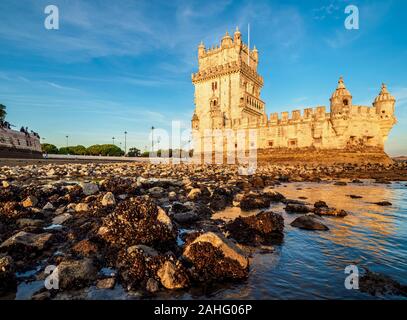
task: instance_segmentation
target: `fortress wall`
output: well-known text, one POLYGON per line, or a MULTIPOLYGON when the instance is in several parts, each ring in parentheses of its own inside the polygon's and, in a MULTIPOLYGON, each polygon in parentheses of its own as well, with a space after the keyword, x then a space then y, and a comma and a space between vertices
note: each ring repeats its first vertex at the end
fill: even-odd
POLYGON ((290 112, 286 111, 280 113, 271 113, 268 121, 271 125, 283 123, 309 120, 314 119, 323 119, 330 116, 326 112, 326 106, 319 106, 314 108, 307 108, 302 111, 298 109, 299 110, 294 110, 290 112))

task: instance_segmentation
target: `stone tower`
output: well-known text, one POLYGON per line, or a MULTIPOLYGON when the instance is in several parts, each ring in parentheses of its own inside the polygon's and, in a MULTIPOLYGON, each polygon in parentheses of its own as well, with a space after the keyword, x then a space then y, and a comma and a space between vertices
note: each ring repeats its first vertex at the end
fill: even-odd
POLYGON ((340 115, 344 114, 349 113, 350 110, 352 105, 352 96, 345 86, 343 79, 343 77, 340 77, 337 88, 336 89, 332 95, 330 99, 330 105, 331 115, 340 115))
POLYGON ((240 32, 237 27, 232 39, 228 32, 221 38, 220 45, 207 49, 202 42, 198 47, 198 60, 199 68, 198 72, 192 75, 192 81, 195 87, 195 109, 192 121, 192 126, 195 130, 237 128, 242 122, 252 122, 256 123, 265 116, 265 105, 260 96, 260 92, 263 85, 263 78, 257 73, 258 59, 258 49, 249 50, 242 40, 240 32))
POLYGON ((395 115, 395 99, 389 92, 385 84, 381 84, 383 85, 379 94, 375 99, 373 103, 373 107, 375 108, 377 116, 379 120, 379 124, 381 132, 383 136, 384 141, 386 140, 391 129, 397 122, 395 115))

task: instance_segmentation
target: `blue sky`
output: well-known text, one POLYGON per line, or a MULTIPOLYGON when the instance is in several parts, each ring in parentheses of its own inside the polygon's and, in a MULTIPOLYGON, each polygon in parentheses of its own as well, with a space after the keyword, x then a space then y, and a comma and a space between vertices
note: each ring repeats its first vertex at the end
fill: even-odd
POLYGON ((381 83, 385 82, 397 100, 396 109, 399 122, 390 135, 386 149, 392 155, 407 154, 407 1, 347 1, 343 0, 311 1, 222 1, 182 1, 22 0, 1 0, 0 5, 0 102, 8 106, 8 120, 17 126, 26 125, 40 133, 48 143, 64 146, 68 134, 70 145, 111 143, 113 135, 118 143, 124 141, 124 130, 128 131, 128 146, 136 146, 142 149, 148 144, 149 127, 169 128, 171 120, 179 120, 188 128, 193 110, 193 88, 190 75, 197 70, 197 46, 202 39, 208 47, 217 44, 227 29, 232 33, 237 25, 241 28, 243 39, 247 39, 247 23, 251 24, 251 44, 258 48, 260 57, 259 72, 265 79, 262 95, 268 113, 329 104, 329 98, 336 86, 339 76, 343 75, 355 103, 370 105, 380 90, 381 83), (60 30, 46 30, 44 26, 44 8, 49 4, 58 5, 60 13, 60 30), (357 5, 360 12, 360 30, 346 30, 344 8, 349 4, 357 5))

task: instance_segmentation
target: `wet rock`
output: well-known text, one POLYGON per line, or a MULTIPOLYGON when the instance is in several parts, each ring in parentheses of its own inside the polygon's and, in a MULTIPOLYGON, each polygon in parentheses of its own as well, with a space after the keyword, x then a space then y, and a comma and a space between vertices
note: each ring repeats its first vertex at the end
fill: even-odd
POLYGON ((186 212, 181 212, 173 214, 172 216, 174 220, 181 224, 185 224, 192 223, 199 220, 200 219, 198 215, 195 211, 190 211, 186 212))
POLYGON ((91 241, 87 239, 85 239, 75 244, 72 249, 76 254, 80 255, 85 257, 90 256, 97 253, 98 251, 98 246, 94 243, 91 241))
POLYGON ((328 204, 327 206, 326 202, 322 201, 318 201, 314 203, 314 208, 328 208, 328 204))
POLYGON ((247 278, 249 265, 248 259, 244 253, 230 240, 226 239, 222 235, 211 232, 207 232, 197 237, 190 243, 186 247, 183 254, 186 259, 194 266, 190 269, 192 277, 197 281, 217 281, 239 279, 247 278))
POLYGON ((387 201, 382 201, 378 202, 374 202, 373 204, 379 205, 380 206, 392 206, 392 203, 387 201))
POLYGON ((29 254, 42 251, 49 245, 52 239, 53 235, 49 233, 36 234, 30 233, 24 231, 20 231, 5 241, 0 245, 0 252, 6 252, 13 253, 24 256, 25 252, 29 254))
POLYGON ((183 266, 178 261, 177 265, 170 261, 165 261, 164 265, 158 270, 157 274, 160 280, 162 285, 167 289, 173 290, 176 289, 181 289, 187 287, 189 284, 189 280, 186 272, 183 266))
POLYGON ((264 193, 270 200, 272 202, 282 202, 285 198, 286 200, 285 196, 278 192, 270 190, 265 190, 264 193))
POLYGON ((360 291, 368 293, 373 296, 384 295, 395 295, 407 297, 407 286, 399 283, 393 279, 385 275, 377 273, 371 271, 366 269, 366 273, 359 279, 359 287, 360 291))
POLYGON ((22 206, 25 208, 35 207, 38 203, 38 199, 34 196, 29 196, 22 202, 22 206))
POLYGON ((168 199, 171 201, 173 201, 177 200, 177 193, 173 191, 172 191, 168 193, 168 199))
POLYGON ((103 197, 101 202, 103 206, 115 206, 116 204, 116 200, 114 194, 111 192, 107 192, 103 197))
POLYGON ((87 203, 78 203, 77 205, 76 203, 75 210, 77 212, 86 212, 90 210, 89 204, 87 203))
POLYGON ((345 186, 348 184, 346 182, 342 181, 338 181, 333 184, 336 186, 345 186))
POLYGON ((115 209, 113 213, 104 218, 103 225, 99 230, 99 234, 110 243, 128 247, 133 245, 142 244, 157 247, 164 246, 175 242, 176 236, 176 231, 170 219, 167 215, 164 210, 156 206, 151 200, 141 197, 137 197, 121 202, 115 209))
POLYGON ((192 210, 192 207, 189 205, 178 202, 174 202, 171 206, 171 213, 182 213, 187 212, 192 210))
POLYGON ((67 221, 72 218, 72 215, 68 213, 64 213, 59 215, 58 215, 52 219, 52 224, 57 225, 61 225, 65 223, 67 221))
POLYGON ((269 207, 271 202, 270 198, 262 194, 257 194, 249 193, 251 194, 246 194, 241 201, 240 204, 241 209, 246 211, 263 208, 267 208, 269 207))
POLYGON ((96 279, 97 275, 97 270, 93 264, 91 259, 86 258, 82 260, 66 260, 61 262, 54 271, 56 271, 59 278, 59 288, 63 290, 70 289, 76 289, 84 287, 88 285, 96 279))
POLYGON ((0 256, 0 296, 6 293, 15 291, 17 287, 17 283, 15 275, 14 264, 13 259, 9 256, 0 256))
POLYGON ((17 220, 17 224, 20 228, 31 227, 38 227, 42 226, 44 222, 42 220, 36 219, 35 219, 22 218, 17 220))
POLYGON ((106 278, 104 279, 98 280, 96 287, 99 289, 112 289, 114 288, 116 283, 116 279, 114 278, 106 278))
POLYGON ((219 211, 224 209, 228 206, 232 204, 233 197, 230 191, 225 189, 226 188, 215 188, 212 193, 210 197, 210 203, 209 205, 211 209, 215 211, 219 211))
POLYGON ((42 291, 44 292, 39 292, 34 294, 31 298, 31 300, 37 301, 41 301, 48 300, 51 298, 51 292, 49 291, 42 291))
POLYGON ((256 176, 251 179, 250 180, 251 185, 256 188, 263 188, 264 186, 264 182, 262 178, 258 176, 256 176))
POLYGON ((187 198, 190 200, 196 200, 201 194, 201 190, 198 188, 194 188, 188 193, 187 198))
POLYGON ((313 217, 308 215, 304 215, 297 218, 290 224, 291 226, 307 230, 317 230, 326 231, 330 229, 313 217))
POLYGON ((53 205, 49 202, 47 202, 45 206, 44 204, 43 210, 46 211, 53 211, 55 209, 53 205))
POLYGON ((81 185, 83 194, 87 195, 85 196, 93 195, 99 192, 99 188, 97 184, 95 183, 82 183, 81 185))
POLYGON ((164 196, 165 192, 165 191, 162 187, 156 186, 157 187, 150 188, 148 191, 148 192, 152 197, 157 198, 162 198, 164 196))
POLYGON ((305 205, 301 204, 296 204, 291 203, 287 204, 285 208, 284 208, 286 212, 291 213, 308 213, 313 211, 313 209, 305 205))
POLYGON ((352 195, 348 195, 350 198, 355 199, 360 199, 364 197, 357 195, 350 194, 352 195))
POLYGON ((3 179, 2 184, 3 188, 7 188, 10 187, 10 183, 8 181, 4 180, 3 179))
POLYGON ((318 207, 320 208, 315 208, 314 213, 317 215, 323 216, 327 216, 344 217, 348 215, 348 214, 345 210, 333 208, 325 207, 318 207))
POLYGON ((270 211, 263 212, 255 215, 247 217, 238 217, 233 221, 226 224, 224 228, 230 235, 233 238, 240 243, 250 245, 264 245, 277 243, 281 243, 284 237, 284 220, 281 215, 270 211))
POLYGON ((116 261, 116 267, 119 273, 119 276, 122 282, 126 285, 128 289, 132 289, 146 286, 146 281, 150 278, 156 278, 158 270, 159 270, 167 259, 164 255, 160 255, 155 249, 145 246, 137 245, 139 246, 133 246, 125 250, 120 251, 116 261))
POLYGON ((146 284, 146 290, 151 293, 155 293, 159 291, 160 290, 158 281, 157 281, 153 278, 149 278, 146 284))

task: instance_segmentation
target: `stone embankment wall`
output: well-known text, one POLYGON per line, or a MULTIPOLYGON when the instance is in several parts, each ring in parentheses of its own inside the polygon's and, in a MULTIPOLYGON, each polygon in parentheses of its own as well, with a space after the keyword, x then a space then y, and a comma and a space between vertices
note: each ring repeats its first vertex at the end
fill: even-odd
POLYGON ((0 128, 0 158, 41 158, 42 156, 40 139, 33 134, 28 134, 21 132, 4 128, 0 128))

